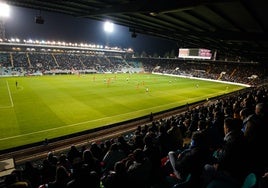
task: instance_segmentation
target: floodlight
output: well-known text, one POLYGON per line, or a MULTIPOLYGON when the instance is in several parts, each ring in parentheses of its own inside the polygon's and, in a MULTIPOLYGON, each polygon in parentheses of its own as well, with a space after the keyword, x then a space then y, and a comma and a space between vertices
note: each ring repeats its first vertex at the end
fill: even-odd
POLYGON ((108 33, 109 33, 113 32, 114 26, 115 25, 111 22, 107 21, 104 23, 104 31, 108 33))
POLYGON ((8 4, 0 2, 0 17, 9 17, 10 12, 10 8, 8 4))

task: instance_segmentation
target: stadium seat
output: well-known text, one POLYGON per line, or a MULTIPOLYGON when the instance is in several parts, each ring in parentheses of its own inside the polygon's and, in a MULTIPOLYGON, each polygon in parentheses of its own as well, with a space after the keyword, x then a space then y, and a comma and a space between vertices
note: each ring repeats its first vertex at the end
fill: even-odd
POLYGON ((252 188, 257 187, 257 178, 255 174, 253 173, 251 173, 247 175, 243 183, 242 188, 252 188))

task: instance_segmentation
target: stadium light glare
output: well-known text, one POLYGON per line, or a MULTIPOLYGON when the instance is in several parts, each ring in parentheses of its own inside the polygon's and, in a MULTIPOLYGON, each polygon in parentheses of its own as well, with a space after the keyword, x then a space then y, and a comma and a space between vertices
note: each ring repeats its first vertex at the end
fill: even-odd
POLYGON ((112 22, 108 21, 107 20, 104 24, 104 31, 108 33, 112 33, 114 29, 114 24, 112 22))
POLYGON ((0 3, 0 18, 3 17, 4 18, 9 17, 10 13, 10 6, 8 4, 1 2, 0 3))

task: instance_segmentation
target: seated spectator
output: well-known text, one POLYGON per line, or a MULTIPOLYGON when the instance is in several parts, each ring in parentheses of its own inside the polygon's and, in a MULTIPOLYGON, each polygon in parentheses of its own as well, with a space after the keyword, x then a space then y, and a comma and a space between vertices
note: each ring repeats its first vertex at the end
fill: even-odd
POLYGON ((157 139, 158 145, 160 148, 160 150, 161 158, 166 157, 169 151, 170 151, 169 144, 169 138, 167 132, 166 126, 162 125, 160 125, 159 129, 159 133, 156 139, 157 139))
POLYGON ((152 133, 146 133, 148 134, 144 137, 144 141, 145 145, 143 151, 144 154, 146 158, 148 158, 152 165, 152 170, 150 173, 152 176, 152 180, 153 178, 154 183, 158 183, 160 181, 162 177, 161 170, 161 160, 160 151, 158 145, 156 145, 155 137, 157 137, 152 133))
POLYGON ((82 155, 75 145, 72 145, 70 149, 67 154, 67 159, 72 163, 74 163, 74 159, 75 160, 78 158, 80 158, 81 160, 82 156, 82 155))
POLYGON ((263 175, 265 171, 265 170, 268 166, 268 160, 267 162, 268 155, 264 148, 266 148, 268 144, 268 109, 267 104, 263 103, 258 103, 255 108, 255 112, 248 120, 244 134, 246 139, 248 143, 248 149, 249 163, 251 166, 251 172, 254 172, 259 177, 263 175))
POLYGON ((69 160, 68 160, 66 155, 65 154, 61 154, 59 157, 59 159, 57 165, 57 166, 61 166, 65 167, 65 168, 70 174, 72 167, 72 165, 69 160))
POLYGON ((85 164, 80 167, 75 169, 74 170, 73 175, 73 179, 67 183, 67 188, 89 188, 87 187, 96 188, 100 188, 100 182, 99 175, 94 171, 90 171, 90 169, 87 164, 85 164))
POLYGON ((41 176, 40 172, 38 168, 34 166, 33 165, 30 161, 27 161, 25 164, 25 166, 23 170, 22 171, 22 175, 23 179, 24 179, 30 182, 31 186, 32 187, 34 188, 41 184, 41 176))
POLYGON ((119 148, 117 144, 118 143, 113 143, 108 151, 105 155, 103 159, 105 171, 113 170, 114 168, 115 163, 125 158, 126 156, 126 154, 121 150, 119 148))
POLYGON ((101 165, 101 161, 100 161, 94 157, 93 156, 90 150, 85 150, 83 153, 82 163, 86 165, 89 169, 89 171, 95 171, 100 177, 101 175, 102 168, 101 165))
POLYGON ((5 184, 7 188, 31 188, 31 187, 30 183, 21 179, 20 174, 22 172, 17 171, 19 170, 14 170, 13 172, 5 177, 5 184))
POLYGON ((176 150, 182 149, 183 145, 183 136, 180 128, 179 127, 174 121, 170 120, 171 121, 170 124, 171 122, 171 127, 167 132, 168 135, 170 140, 170 146, 171 150, 175 151, 176 150))
POLYGON ((69 175, 66 169, 62 166, 61 166, 57 168, 56 173, 55 180, 51 182, 50 182, 47 184, 40 185, 39 188, 65 188, 67 187, 67 183, 71 180, 70 179, 69 175))
POLYGON ((242 130, 244 132, 245 132, 247 123, 249 119, 253 114, 251 113, 250 109, 246 108, 243 108, 240 112, 240 117, 243 122, 242 127, 241 131, 242 130))
POLYGON ((91 144, 90 149, 91 152, 94 157, 100 161, 102 160, 104 155, 103 151, 99 146, 98 144, 94 142, 94 143, 91 144))
POLYGON ((109 173, 102 178, 102 182, 105 188, 124 188, 129 187, 127 172, 127 170, 125 164, 121 161, 115 163, 114 169, 113 171, 109 171, 109 173))
POLYGON ((130 154, 131 151, 132 153, 132 148, 131 147, 127 142, 123 136, 119 136, 117 140, 118 140, 119 147, 126 155, 130 154))
POLYGON ((40 170, 40 174, 42 177, 42 181, 41 183, 45 184, 51 181, 53 181, 56 174, 56 165, 54 165, 50 163, 49 163, 48 159, 44 159, 43 162, 42 166, 40 170))
POLYGON ((246 141, 242 131, 240 129, 240 125, 238 125, 239 121, 235 119, 231 118, 226 118, 224 121, 224 134, 225 134, 223 146, 216 151, 215 150, 214 157, 216 158, 216 162, 211 166, 206 165, 205 170, 210 171, 209 173, 213 174, 211 178, 217 179, 222 178, 234 182, 236 186, 242 185, 244 179, 249 172, 247 165, 248 165, 246 147, 247 149, 246 141))
POLYGON ((175 160, 175 168, 179 175, 182 180, 186 179, 186 177, 190 174, 191 174, 191 178, 187 184, 191 187, 199 187, 201 183, 201 179, 200 179, 203 169, 204 165, 210 162, 211 157, 210 156, 210 152, 207 146, 205 135, 203 132, 195 132, 192 136, 190 147, 186 149, 180 153, 179 154, 175 160))
POLYGON ((136 187, 142 188, 146 188, 150 187, 152 181, 151 177, 152 165, 150 161, 144 155, 143 151, 140 149, 135 149, 133 153, 133 160, 132 164, 130 164, 127 170, 127 175, 129 179, 128 186, 130 188, 138 188, 136 187))

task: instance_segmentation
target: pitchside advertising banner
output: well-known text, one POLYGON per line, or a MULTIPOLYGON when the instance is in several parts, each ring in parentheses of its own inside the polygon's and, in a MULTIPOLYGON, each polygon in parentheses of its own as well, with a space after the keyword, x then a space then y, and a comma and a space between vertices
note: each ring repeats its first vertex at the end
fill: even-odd
POLYGON ((211 59, 212 57, 212 55, 211 50, 206 49, 190 48, 180 48, 179 51, 178 57, 181 58, 198 59, 211 59))

